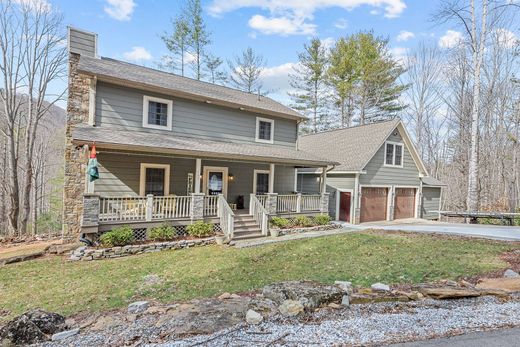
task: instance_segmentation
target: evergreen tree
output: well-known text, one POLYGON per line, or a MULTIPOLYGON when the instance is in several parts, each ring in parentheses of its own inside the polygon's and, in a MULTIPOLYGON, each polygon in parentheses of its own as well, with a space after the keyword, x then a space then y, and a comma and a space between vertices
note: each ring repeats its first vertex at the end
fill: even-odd
POLYGON ((173 71, 179 69, 183 77, 185 74, 185 57, 190 40, 190 29, 187 21, 185 17, 182 15, 172 21, 173 33, 169 34, 165 32, 161 37, 167 48, 171 52, 173 56, 167 56, 163 57, 160 67, 169 69, 173 71))
POLYGON ((250 46, 244 51, 242 52, 241 56, 235 56, 234 61, 229 61, 228 64, 231 70, 230 79, 235 88, 251 93, 255 91, 259 91, 262 87, 260 76, 261 73, 266 64, 266 61, 261 54, 256 54, 250 46))
POLYGON ((200 80, 203 76, 203 59, 204 61, 207 46, 211 43, 210 34, 211 34, 206 28, 202 14, 202 9, 200 0, 188 0, 188 5, 185 12, 185 16, 188 18, 188 22, 190 33, 189 47, 194 59, 192 64, 196 80, 200 80))
POLYGON ((211 55, 206 56, 205 66, 207 71, 209 75, 209 81, 214 84, 219 84, 224 85, 227 81, 227 74, 221 68, 223 61, 221 58, 211 55))
POLYGON ((310 118, 310 126, 308 125, 302 130, 305 132, 317 132, 325 125, 326 119, 324 119, 326 114, 324 111, 326 103, 325 96, 325 87, 327 63, 327 52, 320 39, 314 38, 309 45, 305 44, 303 52, 298 54, 299 62, 294 68, 294 73, 290 75, 290 85, 298 91, 289 94, 295 103, 295 109, 301 111, 310 118))

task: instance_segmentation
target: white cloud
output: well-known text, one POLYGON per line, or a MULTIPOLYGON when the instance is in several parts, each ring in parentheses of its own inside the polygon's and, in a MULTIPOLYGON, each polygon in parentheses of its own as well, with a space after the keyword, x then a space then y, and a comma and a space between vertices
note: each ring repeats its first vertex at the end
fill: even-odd
POLYGON ((451 48, 458 45, 462 42, 463 38, 462 34, 460 32, 452 30, 447 30, 445 35, 441 36, 438 43, 441 48, 451 48))
POLYGON ((515 47, 518 43, 519 39, 516 35, 516 34, 509 30, 504 28, 499 28, 495 30, 496 39, 497 39, 499 45, 506 48, 511 48, 515 47))
POLYGON ((316 25, 309 23, 305 23, 303 19, 298 18, 280 17, 274 17, 268 18, 261 15, 254 15, 248 22, 249 26, 254 29, 267 35, 278 34, 283 36, 294 35, 314 35, 315 33, 316 25))
POLYGON ((268 11, 270 15, 268 17, 258 14, 253 15, 249 21, 250 26, 264 33, 287 35, 306 35, 315 33, 316 25, 312 23, 316 11, 334 7, 338 7, 343 9, 349 11, 362 6, 367 6, 384 11, 384 16, 388 18, 394 18, 400 16, 406 7, 404 0, 295 0, 213 0, 208 9, 211 15, 218 16, 242 8, 258 8, 268 11))
POLYGON ((405 66, 408 60, 408 55, 409 51, 407 48, 403 47, 394 47, 389 50, 391 55, 392 55, 397 62, 403 66, 405 66))
POLYGON ((37 11, 41 11, 46 12, 51 10, 52 9, 52 5, 46 0, 14 0, 13 2, 24 7, 27 7, 32 10, 37 11))
POLYGON ((106 0, 107 4, 104 8, 104 10, 108 15, 114 19, 121 21, 125 21, 130 20, 133 12, 136 5, 134 0, 106 0))
POLYGON ((347 28, 348 27, 348 23, 346 19, 342 18, 339 18, 334 24, 335 27, 342 30, 347 28))
POLYGON ((321 39, 321 42, 322 44, 327 50, 332 48, 336 42, 335 38, 331 37, 328 37, 324 39, 321 39))
POLYGON ((405 42, 415 37, 415 34, 412 32, 404 30, 403 30, 397 35, 396 40, 399 42, 405 42))
POLYGON ((289 74, 293 73, 293 69, 296 65, 296 63, 289 62, 276 66, 268 67, 264 68, 260 76, 263 84, 263 91, 270 91, 269 96, 276 100, 287 104, 291 101, 287 93, 293 89, 290 85, 290 81, 289 74))
POLYGON ((123 53, 123 57, 128 60, 130 61, 139 62, 144 61, 148 61, 152 59, 152 55, 143 47, 135 46, 136 47, 132 47, 132 50, 128 52, 123 53))

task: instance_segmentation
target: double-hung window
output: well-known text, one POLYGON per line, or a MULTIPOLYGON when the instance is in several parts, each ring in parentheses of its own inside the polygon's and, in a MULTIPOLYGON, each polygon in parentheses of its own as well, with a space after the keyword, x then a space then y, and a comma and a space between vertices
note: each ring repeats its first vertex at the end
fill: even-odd
POLYGON ((256 139, 255 137, 256 142, 273 143, 274 141, 274 120, 265 118, 257 117, 256 120, 256 139))
POLYGON ((143 101, 143 127, 156 129, 171 130, 172 128, 172 101, 170 100, 147 96, 144 96, 143 101))
POLYGON ((399 143, 386 142, 385 147, 385 166, 391 166, 402 167, 403 165, 403 144, 399 143))

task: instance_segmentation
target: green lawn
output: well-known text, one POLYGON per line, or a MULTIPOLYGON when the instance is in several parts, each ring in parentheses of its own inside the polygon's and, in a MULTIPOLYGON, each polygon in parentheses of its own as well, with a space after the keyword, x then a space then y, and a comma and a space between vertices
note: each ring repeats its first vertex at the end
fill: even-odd
POLYGON ((516 246, 511 244, 489 241, 440 238, 426 235, 396 233, 363 232, 351 234, 288 242, 248 249, 223 248, 216 246, 161 252, 110 260, 85 262, 69 262, 59 257, 51 257, 0 267, 0 307, 9 310, 12 316, 34 307, 40 307, 65 314, 122 307, 139 298, 156 299, 162 301, 182 300, 216 295, 225 292, 236 292, 258 289, 269 283, 286 280, 309 279, 327 283, 337 280, 351 280, 356 285, 367 285, 379 281, 389 283, 414 283, 445 278, 454 279, 460 276, 476 274, 506 267, 499 257, 501 253, 516 246), (150 287, 143 287, 143 277, 154 273, 163 279, 163 283, 150 287))

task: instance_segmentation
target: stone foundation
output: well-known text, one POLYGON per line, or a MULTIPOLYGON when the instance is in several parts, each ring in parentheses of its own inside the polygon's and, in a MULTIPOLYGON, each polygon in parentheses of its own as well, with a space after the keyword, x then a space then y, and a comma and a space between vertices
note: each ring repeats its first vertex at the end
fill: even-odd
POLYGON ((89 248, 85 246, 80 247, 73 251, 69 259, 72 261, 85 261, 106 259, 123 257, 137 254, 157 252, 168 250, 173 250, 210 245, 215 243, 215 238, 213 237, 194 240, 185 240, 143 244, 139 245, 129 245, 120 247, 102 248, 89 248))
POLYGON ((79 234, 81 230, 81 219, 83 212, 83 194, 85 193, 86 181, 86 172, 88 148, 84 147, 77 148, 72 142, 72 133, 76 125, 84 123, 87 124, 89 115, 89 101, 90 77, 77 73, 77 65, 80 59, 78 54, 70 53, 69 58, 69 69, 67 115, 65 154, 64 187, 63 200, 63 223, 62 232, 64 238, 72 238, 79 234))

